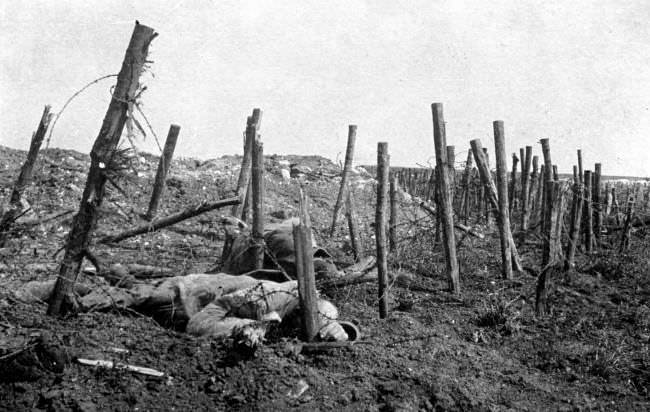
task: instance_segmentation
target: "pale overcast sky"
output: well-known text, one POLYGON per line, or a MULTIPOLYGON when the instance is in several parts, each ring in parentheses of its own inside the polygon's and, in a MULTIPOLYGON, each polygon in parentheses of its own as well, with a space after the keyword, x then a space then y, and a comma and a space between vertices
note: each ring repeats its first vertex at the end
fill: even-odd
MULTIPOLYGON (((457 145, 458 161, 463 161, 471 138, 478 138, 493 152, 492 120, 504 120, 508 154, 530 144, 541 158, 540 138, 550 138, 553 160, 563 173, 571 171, 577 147, 583 150, 587 169, 602 161, 604 174, 650 175, 650 2, 646 1, 354 1, 216 1, 200 0, 154 1, 4 1, 0 7, 0 144, 26 149, 45 103, 58 112, 68 97, 91 80, 118 71, 136 19, 159 32, 151 48, 152 72, 142 78, 148 89, 142 97, 143 109, 162 140, 172 122, 181 126, 176 155, 206 158, 241 152, 241 137, 246 118, 255 106, 265 111, 261 131, 266 153, 320 154, 330 158, 343 157, 349 124, 358 124, 356 163, 375 163, 377 141, 388 141, 393 165, 425 164, 433 158, 431 102, 443 102, 448 144, 457 145)), ((99 131, 113 79, 94 85, 67 108, 55 128, 51 145, 88 152, 99 131)), ((140 148, 155 153, 150 136, 140 148)))

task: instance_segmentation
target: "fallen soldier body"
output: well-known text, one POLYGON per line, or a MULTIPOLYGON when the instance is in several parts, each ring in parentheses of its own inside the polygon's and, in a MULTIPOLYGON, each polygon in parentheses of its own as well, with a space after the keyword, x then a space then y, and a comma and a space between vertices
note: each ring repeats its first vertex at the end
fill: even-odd
MULTIPOLYGON (((299 309, 299 303, 297 281, 279 282, 258 279, 244 275, 220 274, 193 274, 168 278, 157 284, 145 283, 136 283, 129 289, 112 286, 105 287, 91 291, 86 288, 77 288, 77 293, 81 295, 78 300, 81 311, 106 310, 112 308, 129 308, 153 317, 160 322, 199 336, 229 337, 235 329, 254 325, 259 322, 280 322, 286 317, 299 309)), ((321 326, 319 337, 323 340, 348 341, 348 335, 338 321, 338 311, 333 304, 320 298, 318 303, 321 326)), ((48 301, 54 289, 54 280, 43 282, 28 282, 15 293, 16 297, 24 301, 48 301)))

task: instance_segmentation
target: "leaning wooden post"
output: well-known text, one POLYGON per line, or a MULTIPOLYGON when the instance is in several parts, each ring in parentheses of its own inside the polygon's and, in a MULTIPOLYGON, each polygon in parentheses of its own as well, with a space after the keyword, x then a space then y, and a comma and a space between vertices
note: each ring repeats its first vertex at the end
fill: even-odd
POLYGON ((584 240, 585 250, 587 253, 591 253, 593 249, 593 220, 592 197, 592 184, 593 180, 591 171, 585 169, 584 174, 584 181, 585 185, 584 192, 585 199, 584 212, 584 221, 583 225, 584 229, 584 240))
POLYGON ((594 215, 593 219, 594 229, 594 242, 597 247, 600 241, 602 222, 602 203, 600 195, 601 191, 601 179, 602 167, 601 163, 595 163, 595 168, 593 176, 594 180, 593 185, 593 193, 592 197, 593 203, 593 211, 594 215))
POLYGON ((575 175, 573 190, 573 197, 571 213, 571 220, 569 233, 569 237, 566 250, 565 264, 564 269, 567 270, 574 268, 575 264, 575 255, 580 238, 581 216, 582 218, 583 190, 582 185, 577 176, 577 167, 574 165, 575 175))
POLYGON ((347 188, 347 182, 350 171, 352 168, 354 149, 356 137, 357 125, 349 125, 348 137, 345 160, 344 166, 342 174, 339 192, 334 208, 332 222, 330 229, 330 236, 334 235, 338 215, 343 203, 345 192, 347 188))
POLYGON ((353 199, 352 191, 348 189, 346 199, 346 210, 345 214, 347 220, 351 243, 353 250, 355 261, 360 261, 365 254, 360 238, 356 214, 354 210, 353 199))
MULTIPOLYGON (((507 187, 508 193, 508 207, 509 215, 511 216, 513 211, 516 197, 516 193, 517 177, 516 179, 517 168, 519 160, 514 152, 512 155, 512 168, 510 185, 509 190, 507 187)), ((524 159, 521 159, 523 164, 524 159)), ((498 170, 497 173, 498 176, 498 170)))
MULTIPOLYGON (((491 207, 496 219, 500 219, 497 190, 492 179, 481 143, 479 138, 470 141, 474 158, 478 168, 486 197, 491 207)), ((522 271, 523 269, 519 255, 509 226, 505 226, 506 234, 510 246, 512 266, 515 271, 522 271)))
POLYGON ((136 97, 136 93, 139 87, 139 78, 145 64, 150 43, 157 35, 153 29, 136 23, 112 96, 102 127, 90 153, 91 163, 84 191, 81 199, 79 211, 74 217, 65 248, 65 252, 48 310, 48 315, 63 315, 72 309, 76 309, 76 303, 73 293, 73 287, 79 272, 83 257, 87 254, 88 245, 97 220, 97 211, 101 205, 104 196, 107 173, 110 169, 127 117, 128 109, 136 97))
POLYGON ((389 166, 388 143, 384 142, 379 142, 377 156, 377 200, 375 222, 375 233, 377 253, 378 283, 379 307, 379 314, 381 319, 385 319, 388 315, 388 290, 387 286, 388 272, 388 267, 387 260, 388 254, 386 248, 386 215, 389 185, 389 166))
POLYGON ((53 116, 50 112, 52 106, 46 105, 43 111, 37 130, 32 137, 27 157, 21 168, 20 173, 14 185, 10 198, 8 210, 4 213, 0 219, 0 247, 5 241, 9 231, 13 223, 22 212, 22 205, 21 200, 23 191, 31 179, 33 168, 49 125, 53 116))
POLYGON ((442 103, 433 103, 431 107, 433 120, 433 134, 438 174, 439 192, 438 190, 439 200, 438 205, 441 218, 444 250, 445 250, 448 281, 450 291, 456 294, 460 294, 459 267, 456 252, 453 213, 452 204, 450 196, 450 182, 448 174, 448 170, 445 128, 442 103))
POLYGON ((239 203, 239 197, 233 197, 212 202, 203 202, 191 206, 180 212, 174 214, 159 218, 152 222, 129 229, 118 234, 105 236, 99 239, 97 243, 115 243, 137 235, 153 232, 199 215, 205 213, 224 207, 230 206, 239 203))
POLYGON ((525 243, 526 233, 528 228, 529 216, 529 211, 530 207, 528 199, 529 194, 529 183, 530 181, 529 176, 532 158, 532 146, 526 146, 525 151, 524 160, 522 164, 522 187, 520 203, 521 201, 521 240, 522 244, 525 243))
POLYGON ((396 176, 393 176, 390 180, 390 207, 389 230, 389 242, 390 252, 395 252, 397 243, 397 212, 398 214, 397 205, 397 191, 398 185, 396 176))
MULTIPOLYGON (((513 279, 510 245, 507 236, 507 231, 510 226, 508 199, 508 187, 507 170, 505 146, 504 125, 503 121, 494 121, 493 126, 494 132, 495 152, 497 175, 498 207, 499 218, 497 219, 500 238, 502 263, 502 275, 504 279, 513 279)), ((513 186, 516 172, 516 166, 513 166, 513 186)), ((513 164, 516 157, 513 153, 513 164)))
MULTIPOLYGON (((251 180, 253 148, 255 139, 261 124, 262 112, 259 108, 255 108, 252 113, 247 119, 247 124, 245 134, 244 150, 240 172, 237 185, 236 194, 240 197, 241 201, 238 205, 233 206, 231 213, 235 217, 239 218, 244 216, 245 204, 249 197, 250 180, 251 180)), ((245 221, 247 219, 241 219, 245 221)))
POLYGON ((293 237, 295 248, 296 271, 297 275, 300 304, 302 311, 302 321, 305 340, 309 342, 313 341, 316 337, 320 328, 318 312, 318 307, 313 260, 312 243, 310 221, 307 208, 308 199, 301 190, 300 193, 300 223, 293 226, 293 237))
POLYGON ((254 141, 252 156, 252 168, 251 191, 253 222, 251 234, 252 240, 252 246, 254 249, 254 269, 263 269, 265 247, 264 240, 264 172, 263 145, 258 135, 254 141))
POLYGON ((160 158, 157 171, 154 182, 152 194, 147 212, 145 216, 146 220, 152 220, 156 215, 160 200, 164 192, 166 184, 166 177, 170 167, 177 140, 180 130, 180 126, 172 124, 169 129, 162 155, 160 158))

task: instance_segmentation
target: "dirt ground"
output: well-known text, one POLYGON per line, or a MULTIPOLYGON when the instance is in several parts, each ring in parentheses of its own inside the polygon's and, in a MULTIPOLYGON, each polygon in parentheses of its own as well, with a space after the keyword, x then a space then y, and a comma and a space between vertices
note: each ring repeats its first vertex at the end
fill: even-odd
MULTIPOLYGON (((462 294, 457 297, 447 292, 442 248, 435 244, 433 223, 413 206, 405 203, 400 206, 400 244, 391 257, 391 270, 413 273, 411 283, 391 285, 390 318, 379 320, 376 284, 368 283, 343 287, 324 293, 339 307, 342 318, 358 324, 363 336, 354 346, 318 354, 296 355, 296 336, 270 332, 267 343, 250 359, 236 359, 225 342, 191 336, 162 327, 146 316, 124 311, 94 312, 58 320, 45 315, 46 304, 26 304, 15 299, 11 291, 28 281, 55 277, 71 215, 22 229, 0 251, 0 410, 104 411, 269 410, 413 411, 602 410, 635 411, 650 410, 650 239, 645 228, 634 232, 629 253, 621 255, 606 246, 589 257, 579 254, 576 272, 554 276, 551 315, 542 319, 534 317, 535 269, 539 269, 540 247, 530 243, 519 248, 528 271, 516 275, 513 281, 500 280, 499 241, 494 230, 478 225, 486 239, 464 238, 459 249, 462 294), (108 369, 79 365, 77 357, 118 361, 163 371, 164 378, 153 378, 120 369, 108 369)), ((202 272, 218 264, 224 235, 214 219, 229 210, 218 210, 161 231, 124 240, 117 245, 95 245, 93 249, 102 264, 139 263, 168 267, 181 274, 202 272)), ((343 217, 333 238, 327 234, 338 185, 335 164, 317 157, 266 157, 267 215, 279 217, 297 211, 298 180, 283 182, 275 161, 286 158, 313 168, 304 187, 311 200, 311 215, 317 240, 332 252, 340 266, 351 263, 343 217)), ((89 161, 87 155, 65 150, 51 149, 42 152, 26 197, 40 217, 78 207, 89 161)), ((204 162, 187 158, 173 161, 160 217, 202 200, 214 200, 230 196, 238 174, 239 157, 225 157, 204 162)), ((125 193, 109 188, 96 236, 117 232, 142 222, 138 215, 145 212, 158 159, 148 155, 136 160, 129 178, 119 182, 125 193)), ((0 204, 5 204, 26 152, 0 147, 0 204)), ((368 185, 354 193, 366 250, 373 250, 374 186, 368 185)), ((79 281, 95 288, 106 286, 102 279, 82 275, 79 281)), ((618 234, 605 239, 617 242, 618 234)))

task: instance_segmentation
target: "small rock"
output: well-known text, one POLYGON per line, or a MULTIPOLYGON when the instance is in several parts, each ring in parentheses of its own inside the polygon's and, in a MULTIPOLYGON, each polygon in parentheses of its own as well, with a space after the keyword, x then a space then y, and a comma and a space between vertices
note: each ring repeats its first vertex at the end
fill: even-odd
POLYGON ((286 395, 290 398, 296 399, 300 397, 309 387, 309 386, 304 379, 300 379, 294 386, 286 395))
POLYGON ((78 412, 95 412, 97 411, 97 407, 93 402, 89 401, 75 400, 74 410, 78 412))

